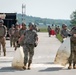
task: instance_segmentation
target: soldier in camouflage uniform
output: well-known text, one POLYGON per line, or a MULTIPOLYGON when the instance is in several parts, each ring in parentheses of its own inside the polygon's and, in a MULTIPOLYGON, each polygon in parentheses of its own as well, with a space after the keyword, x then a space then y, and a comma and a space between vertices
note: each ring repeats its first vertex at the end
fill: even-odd
POLYGON ((13 47, 15 47, 14 44, 13 40, 14 36, 14 33, 15 29, 13 24, 12 26, 9 30, 10 42, 10 46, 11 48, 13 43, 13 47))
POLYGON ((28 64, 28 69, 30 69, 30 65, 31 65, 34 53, 34 49, 35 45, 34 44, 37 39, 38 42, 38 36, 35 30, 33 30, 33 26, 32 23, 29 23, 29 30, 26 30, 25 34, 24 32, 24 43, 23 47, 24 55, 24 64, 23 69, 26 69, 27 62, 28 64), (28 58, 29 58, 29 59, 28 60, 28 58))
POLYGON ((73 63, 73 69, 76 69, 76 26, 72 28, 71 33, 72 37, 71 35, 71 54, 69 58, 69 65, 68 69, 71 69, 72 67, 72 61, 73 63))
POLYGON ((67 38, 69 31, 67 28, 67 25, 64 24, 63 23, 61 32, 62 42, 64 42, 64 39, 67 38))
POLYGON ((14 37, 13 41, 14 43, 15 49, 16 51, 18 44, 18 40, 20 36, 19 33, 20 28, 19 30, 19 24, 16 24, 14 33, 14 37))
MULTIPOLYGON (((5 38, 7 33, 7 29, 6 26, 3 25, 4 21, 3 23, 3 20, 0 19, 0 46, 2 45, 3 49, 2 47, 4 54, 5 57, 6 55, 6 50, 5 43, 6 45, 5 38)), ((0 52, 1 52, 1 48, 0 48, 0 52)), ((0 53, 0 54, 1 54, 2 53, 0 53)))
MULTIPOLYGON (((24 23, 22 23, 22 27, 19 32, 20 38, 26 31, 26 24, 24 23)), ((19 39, 19 43, 22 47, 23 45, 23 43, 24 39, 19 39)))

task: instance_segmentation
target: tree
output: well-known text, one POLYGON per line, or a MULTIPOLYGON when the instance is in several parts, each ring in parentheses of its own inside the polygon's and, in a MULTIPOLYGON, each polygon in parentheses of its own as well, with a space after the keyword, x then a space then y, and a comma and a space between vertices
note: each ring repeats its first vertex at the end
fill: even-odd
POLYGON ((76 24, 76 11, 75 11, 71 14, 70 19, 71 17, 71 23, 74 27, 76 24))

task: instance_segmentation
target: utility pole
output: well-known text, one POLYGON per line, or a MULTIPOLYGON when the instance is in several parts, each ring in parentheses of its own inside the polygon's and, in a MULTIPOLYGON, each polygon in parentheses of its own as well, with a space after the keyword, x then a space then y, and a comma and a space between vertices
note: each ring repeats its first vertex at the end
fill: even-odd
POLYGON ((26 10, 26 5, 24 4, 22 4, 22 22, 25 22, 26 10))

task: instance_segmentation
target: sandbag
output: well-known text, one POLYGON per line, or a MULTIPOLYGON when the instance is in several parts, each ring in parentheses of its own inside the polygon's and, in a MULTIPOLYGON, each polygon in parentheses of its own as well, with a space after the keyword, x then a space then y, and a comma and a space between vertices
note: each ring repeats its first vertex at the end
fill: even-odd
POLYGON ((71 50, 70 41, 70 37, 67 37, 65 41, 64 39, 64 41, 59 48, 56 55, 54 62, 55 64, 59 64, 63 66, 64 66, 68 63, 68 59, 70 56, 71 50))
POLYGON ((12 63, 12 67, 19 69, 23 67, 24 65, 24 57, 23 48, 21 46, 18 48, 17 49, 15 52, 14 59, 13 57, 12 63))

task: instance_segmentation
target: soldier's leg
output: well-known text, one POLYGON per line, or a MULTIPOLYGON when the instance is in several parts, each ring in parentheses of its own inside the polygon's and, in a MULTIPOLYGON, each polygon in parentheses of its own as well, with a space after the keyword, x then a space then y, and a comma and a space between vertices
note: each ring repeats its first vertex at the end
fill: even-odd
POLYGON ((10 47, 12 47, 12 37, 10 37, 10 47))
POLYGON ((1 54, 1 42, 0 44, 0 56, 1 54))
POLYGON ((25 44, 23 47, 24 57, 24 64, 23 69, 26 69, 26 67, 28 60, 28 48, 25 44))
POLYGON ((73 65, 73 69, 76 69, 76 46, 74 46, 74 54, 73 65))
POLYGON ((71 52, 68 62, 69 60, 69 65, 68 69, 71 69, 72 67, 72 62, 74 54, 73 53, 74 47, 72 46, 74 46, 72 42, 71 45, 71 52))
POLYGON ((6 46, 5 37, 4 39, 3 37, 1 42, 4 54, 5 57, 6 55, 6 49, 5 44, 6 46))
POLYGON ((14 48, 15 46, 14 41, 14 37, 12 37, 12 42, 14 48))
POLYGON ((34 53, 34 47, 35 46, 31 45, 29 47, 29 59, 28 64, 28 68, 29 70, 32 62, 32 61, 34 53))
POLYGON ((72 67, 72 52, 69 58, 69 65, 68 69, 71 69, 72 67))
POLYGON ((13 36, 13 47, 15 47, 15 38, 13 36))
POLYGON ((14 41, 15 43, 15 51, 17 48, 17 39, 16 37, 14 41))

